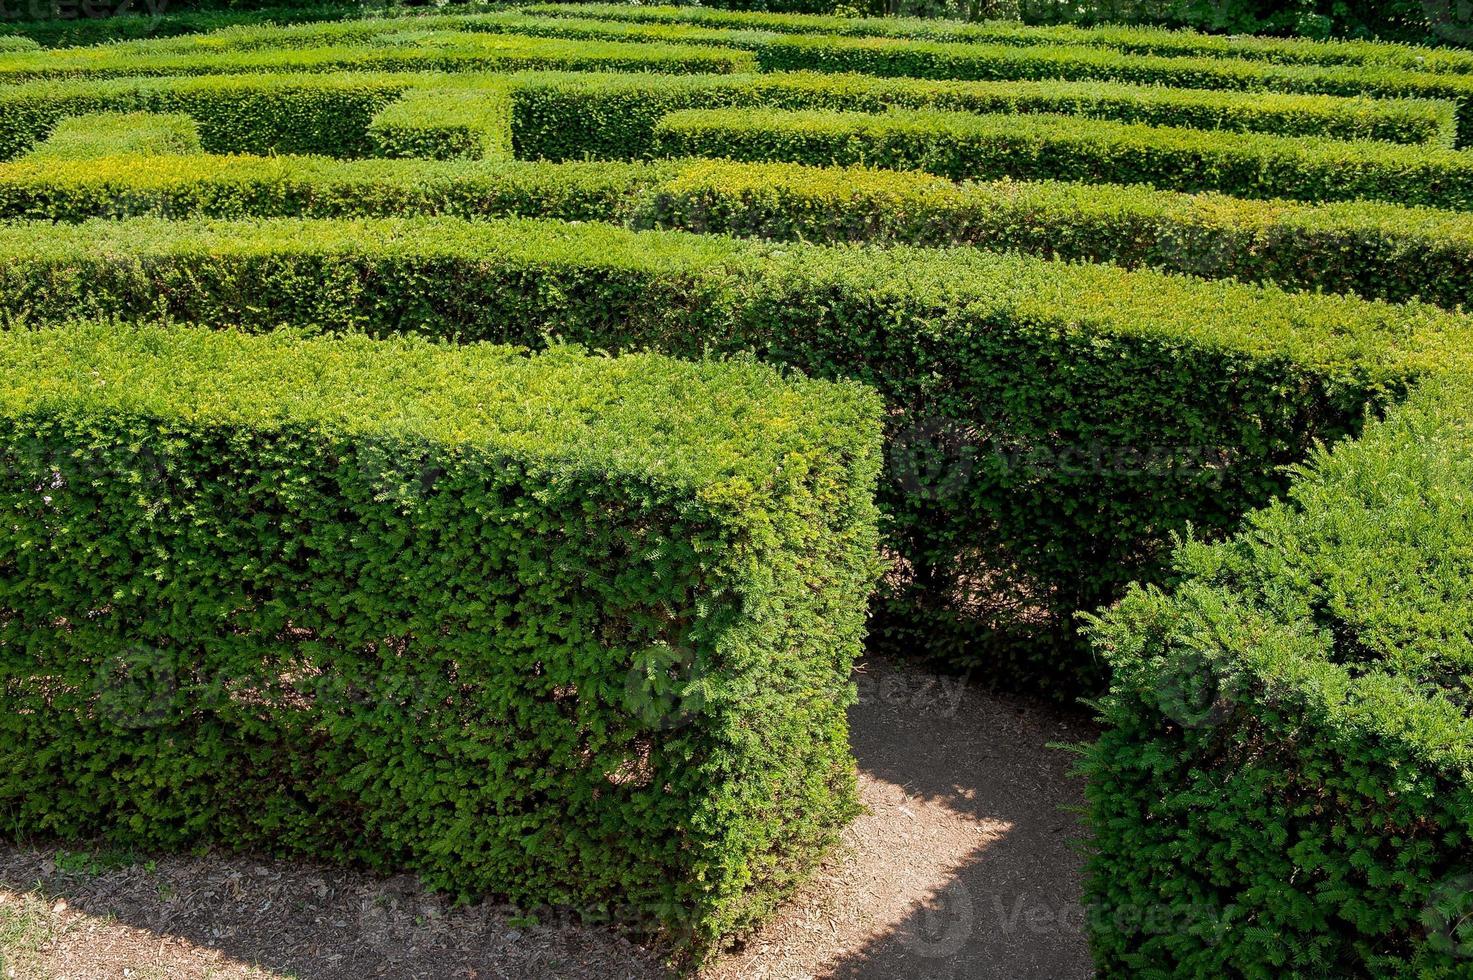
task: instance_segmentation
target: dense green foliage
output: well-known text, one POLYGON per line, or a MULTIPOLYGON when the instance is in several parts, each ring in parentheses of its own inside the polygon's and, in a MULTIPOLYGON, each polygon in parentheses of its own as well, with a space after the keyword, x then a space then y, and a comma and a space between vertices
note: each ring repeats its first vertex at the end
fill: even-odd
POLYGON ((192 117, 181 113, 106 112, 69 117, 61 120, 45 141, 30 153, 30 159, 44 173, 48 173, 53 165, 63 160, 82 160, 119 155, 198 154, 202 149, 198 127, 192 117))
POLYGON ((1301 458, 1313 440, 1354 431, 1365 406, 1394 400, 1411 380, 1465 355, 1470 322, 1427 306, 1395 307, 1091 266, 1068 266, 965 249, 877 251, 753 243, 672 233, 636 233, 604 225, 423 219, 397 221, 109 222, 0 228, 0 291, 6 314, 49 323, 84 313, 242 324, 257 330, 285 321, 341 329, 541 344, 550 336, 605 349, 655 348, 687 357, 711 349, 748 351, 820 376, 857 378, 875 386, 890 402, 889 478, 882 488, 891 551, 904 559, 905 575, 891 576, 877 611, 877 642, 983 664, 994 679, 1060 692, 1091 683, 1090 664, 1078 660, 1069 615, 1112 598, 1126 581, 1152 570, 1169 533, 1192 523, 1219 530, 1284 487, 1280 466, 1301 458), (991 584, 987 596, 968 591, 984 576, 991 584))
POLYGON ((1111 691, 1100 707, 1107 729, 1086 756, 1094 845, 1089 892, 1095 948, 1106 976, 1465 977, 1473 941, 1467 856, 1473 843, 1473 722, 1469 686, 1473 671, 1473 497, 1473 395, 1463 381, 1430 385, 1355 442, 1320 452, 1298 474, 1288 499, 1251 516, 1240 534, 1221 546, 1187 543, 1175 557, 1181 582, 1167 592, 1139 588, 1090 628, 1097 649, 1114 670, 1111 691))
POLYGON ((82 326, 0 333, 0 501, 8 530, 0 539, 0 824, 5 834, 102 835, 123 846, 222 845, 411 869, 438 888, 600 909, 630 924, 658 923, 699 948, 764 914, 820 855, 856 807, 844 712, 877 558, 872 492, 879 461, 880 403, 859 386, 786 379, 752 362, 679 364, 657 356, 593 357, 565 349, 529 359, 514 349, 154 328, 82 326))
POLYGON ((1191 88, 1312 93, 1389 98, 1409 97, 1451 100, 1459 105, 1459 142, 1473 143, 1473 77, 1455 73, 1434 73, 1382 65, 1354 66, 1282 65, 1257 61, 1214 57, 1180 58, 1127 54, 1094 48, 1066 46, 1027 48, 998 44, 950 44, 881 38, 791 37, 765 45, 756 53, 763 71, 815 70, 944 79, 1040 79, 1103 80, 1191 88))
MULTIPOLYGON (((1473 52, 1356 40, 1319 41, 1247 36, 1243 32, 1229 36, 1108 24, 1085 28, 1074 26, 1041 27, 1001 21, 974 23, 921 18, 821 16, 691 6, 680 7, 595 3, 533 5, 521 8, 524 14, 545 17, 592 18, 666 24, 682 24, 794 34, 887 37, 956 42, 973 42, 1027 46, 1073 45, 1108 49, 1124 53, 1186 57, 1220 57, 1294 64, 1389 66, 1429 72, 1473 73, 1473 52)), ((1088 6, 1073 0, 1069 7, 1088 6)))
POLYGON ((75 221, 95 217, 381 217, 442 214, 469 217, 548 217, 784 240, 897 243, 931 246, 966 244, 1020 250, 1052 258, 1088 259, 1216 278, 1232 278, 1399 301, 1418 298, 1446 307, 1473 307, 1473 228, 1465 214, 1366 202, 1312 205, 1178 194, 1139 187, 1010 181, 960 184, 921 173, 690 160, 655 163, 391 160, 336 161, 318 157, 128 156, 77 162, 25 160, 0 165, 0 217, 75 221))
POLYGON ((512 105, 506 86, 473 81, 462 85, 451 83, 412 89, 378 113, 369 125, 369 134, 379 154, 384 156, 429 159, 490 159, 509 158, 512 153, 511 125, 512 105))
POLYGON ((1378 143, 1220 133, 1049 115, 979 115, 938 110, 894 110, 884 113, 759 108, 682 110, 665 116, 655 127, 656 154, 830 165, 864 164, 895 169, 918 169, 954 179, 984 178, 1053 179, 1147 184, 1167 189, 1329 201, 1365 198, 1452 209, 1473 209, 1473 153, 1378 143))
POLYGON ((1139 85, 1045 81, 965 82, 804 73, 712 77, 621 74, 546 74, 523 75, 514 80, 514 140, 519 157, 575 160, 587 156, 626 158, 649 155, 655 125, 664 114, 681 109, 763 105, 783 108, 879 111, 891 108, 931 108, 983 113, 1059 113, 1104 119, 1215 130, 1378 139, 1398 142, 1452 144, 1456 121, 1451 104, 1422 100, 1377 100, 1314 96, 1181 90, 1139 85))

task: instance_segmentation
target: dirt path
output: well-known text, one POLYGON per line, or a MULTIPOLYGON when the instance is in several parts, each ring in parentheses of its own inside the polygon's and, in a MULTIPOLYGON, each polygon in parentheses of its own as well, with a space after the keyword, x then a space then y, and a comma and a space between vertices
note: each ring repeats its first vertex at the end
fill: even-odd
MULTIPOLYGON (((1089 727, 1076 718, 982 693, 955 680, 874 664, 860 674, 861 702, 851 714, 866 813, 846 832, 840 853, 776 920, 703 973, 703 980, 984 980, 995 978, 1071 980, 1091 974, 1080 923, 1078 825, 1067 808, 1080 804, 1080 787, 1066 775, 1070 757, 1046 744, 1087 738, 1089 727)), ((0 850, 0 978, 223 978, 330 980, 365 977, 537 980, 656 980, 666 977, 655 956, 613 934, 567 924, 527 921, 508 909, 487 906, 453 909, 406 878, 387 879, 322 867, 244 859, 170 857, 123 866, 105 856, 7 847, 0 850)))

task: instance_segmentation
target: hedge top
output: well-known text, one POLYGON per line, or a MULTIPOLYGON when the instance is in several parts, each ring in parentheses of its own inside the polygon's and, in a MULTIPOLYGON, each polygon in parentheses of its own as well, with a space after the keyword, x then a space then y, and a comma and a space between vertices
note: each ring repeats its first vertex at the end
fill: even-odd
POLYGON ((879 420, 879 399, 858 385, 783 378, 779 372, 749 359, 687 363, 648 353, 609 359, 564 346, 530 357, 522 349, 488 344, 451 346, 413 338, 311 337, 290 329, 260 336, 225 330, 97 323, 61 330, 16 329, 0 332, 0 358, 7 366, 0 397, 0 414, 15 417, 41 411, 128 413, 199 425, 312 426, 353 436, 405 439, 508 455, 553 472, 618 473, 662 486, 694 489, 723 500, 768 494, 797 454, 834 435, 833 445, 851 445, 855 419, 879 420))
POLYGON ((182 155, 202 153, 198 126, 193 118, 183 113, 121 112, 99 112, 63 118, 46 140, 31 152, 30 159, 42 161, 43 173, 54 161, 87 159, 120 155, 182 155))
POLYGON ((1383 422, 1370 424, 1360 439, 1318 451, 1299 471, 1287 498, 1249 515, 1241 532, 1222 544, 1187 541, 1176 555, 1177 569, 1186 579, 1169 594, 1137 586, 1116 609, 1093 621, 1092 632, 1115 664, 1128 670, 1147 650, 1139 646, 1148 635, 1229 655, 1219 669, 1250 672, 1283 707, 1290 701, 1378 740, 1391 740, 1462 781, 1473 781, 1473 494, 1473 389, 1464 377, 1429 380, 1383 422))

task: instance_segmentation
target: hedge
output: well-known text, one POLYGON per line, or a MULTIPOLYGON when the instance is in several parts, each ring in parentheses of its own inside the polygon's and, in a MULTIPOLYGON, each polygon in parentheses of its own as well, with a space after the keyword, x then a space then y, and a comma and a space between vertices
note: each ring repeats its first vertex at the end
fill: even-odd
POLYGON ((0 54, 0 81, 251 73, 371 71, 512 71, 533 69, 592 71, 657 71, 669 73, 725 73, 752 69, 754 56, 750 52, 685 45, 578 41, 444 31, 421 31, 408 24, 402 32, 380 36, 375 44, 347 42, 319 47, 262 47, 241 51, 170 51, 163 42, 127 42, 97 47, 0 54))
POLYGON ((635 926, 661 925, 698 951, 766 914, 816 862, 857 808, 845 713, 877 561, 873 490, 879 463, 880 403, 861 387, 789 379, 752 362, 682 364, 647 353, 614 359, 561 350, 528 359, 517 348, 251 335, 204 329, 88 325, 0 334, 0 495, 8 529, 0 539, 1 797, 7 836, 103 837, 120 847, 249 849, 408 871, 453 894, 498 894, 528 907, 566 903, 635 926))
POLYGON ((875 644, 982 665, 989 680, 1056 696, 1098 684, 1097 666, 1081 655, 1069 616, 1113 598, 1125 583, 1155 569, 1168 535, 1188 524, 1219 530, 1284 488, 1283 466, 1302 458, 1314 441, 1356 431, 1366 406, 1386 404, 1427 371, 1465 359, 1472 325, 1466 318, 1417 305, 1401 307, 980 252, 780 246, 674 233, 635 233, 605 225, 520 221, 466 222, 443 218, 393 221, 261 221, 213 224, 138 219, 77 225, 19 224, 0 228, 0 291, 6 317, 46 323, 94 313, 267 327, 286 321, 381 335, 407 333, 542 345, 549 335, 607 350, 656 348, 675 356, 739 349, 820 377, 852 378, 875 386, 888 401, 887 549, 900 560, 876 606, 875 644))
POLYGON ((185 113, 197 122, 203 147, 211 152, 280 153, 320 153, 338 156, 365 156, 375 151, 369 135, 370 123, 381 110, 422 81, 415 75, 278 75, 36 82, 0 87, 0 159, 25 152, 47 136, 61 118, 103 111, 185 113))
POLYGON ((1431 383, 1356 441, 1316 452, 1284 500, 1252 516, 1232 540, 1213 546, 1188 541, 1175 556, 1176 585, 1165 591, 1139 587, 1089 628, 1096 650, 1112 667, 1111 693, 1100 704, 1104 733, 1085 755, 1093 844, 1087 900, 1094 947, 1102 976, 1272 976, 1463 977, 1473 948, 1468 857, 1473 840, 1473 722, 1470 697, 1473 513, 1467 489, 1473 481, 1473 395, 1465 381, 1431 383))
POLYGON ((411 90, 379 112, 370 123, 369 136, 381 156, 438 159, 509 159, 512 154, 511 124, 512 110, 511 96, 505 86, 481 82, 461 85, 451 83, 430 85, 411 90))
POLYGON ((876 111, 894 107, 951 109, 980 113, 1061 113, 1124 121, 1232 131, 1363 138, 1451 145, 1456 124, 1450 104, 1417 100, 1383 101, 1313 96, 1174 90, 1163 87, 1050 81, 996 82, 959 82, 803 73, 714 77, 551 73, 521 76, 515 83, 513 133, 519 157, 575 160, 587 156, 627 158, 649 155, 655 126, 663 115, 679 109, 750 105, 876 111))
POLYGON ((1384 98, 1416 98, 1445 100, 1457 103, 1459 144, 1473 143, 1473 77, 1456 74, 1435 74, 1389 67, 1335 67, 1284 65, 1216 58, 1171 58, 1125 54, 1079 47, 1016 48, 1003 45, 946 44, 885 39, 884 38, 784 38, 761 47, 756 54, 763 71, 813 70, 943 79, 999 80, 1031 79, 1104 80, 1175 87, 1322 94, 1384 98))
POLYGON ((983 43, 1029 47, 1075 46, 1101 48, 1128 54, 1258 60, 1284 64, 1385 67, 1436 73, 1473 74, 1473 53, 1449 47, 1432 48, 1361 40, 1317 40, 1196 33, 1191 31, 1116 25, 1083 28, 1075 26, 1027 26, 1010 21, 968 22, 929 18, 857 17, 773 13, 760 11, 596 3, 535 4, 519 8, 522 15, 694 26, 791 34, 897 38, 933 41, 983 43))
POLYGON ((1473 307, 1473 228, 1464 214, 1369 202, 1311 205, 1171 193, 1140 187, 1009 181, 960 184, 921 173, 689 160, 658 163, 392 160, 337 161, 318 158, 193 156, 172 158, 126 157, 79 162, 22 160, 0 165, 0 219, 37 218, 72 221, 95 217, 380 217, 426 215, 546 217, 769 239, 943 246, 965 244, 1217 278, 1231 278, 1401 302, 1418 298, 1445 307, 1473 307))
POLYGON ((87 160, 118 155, 197 154, 202 152, 198 128, 194 120, 187 114, 137 113, 97 113, 63 119, 44 142, 30 153, 30 160, 40 163, 43 172, 58 160, 87 160))
POLYGON ((877 114, 815 110, 787 111, 763 107, 676 111, 664 117, 655 127, 655 154, 830 165, 863 164, 895 169, 917 169, 954 179, 1002 177, 1138 183, 1180 191, 1216 191, 1251 197, 1273 196, 1310 201, 1381 199, 1403 204, 1455 209, 1473 208, 1473 153, 1378 143, 1220 133, 1054 116, 976 115, 936 110, 898 110, 877 114))

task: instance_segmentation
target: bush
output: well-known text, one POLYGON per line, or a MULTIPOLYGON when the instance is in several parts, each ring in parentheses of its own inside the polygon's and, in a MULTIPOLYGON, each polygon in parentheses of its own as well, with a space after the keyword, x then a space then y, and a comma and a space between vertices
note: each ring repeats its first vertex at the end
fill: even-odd
POLYGON ((1442 74, 1379 66, 1284 65, 1227 58, 1171 58, 1128 54, 1082 47, 1047 47, 1021 48, 1005 45, 975 45, 904 41, 895 39, 818 37, 814 38, 784 38, 761 47, 757 53, 762 71, 814 70, 944 79, 1038 79, 1099 80, 1193 88, 1310 93, 1381 98, 1420 98, 1452 101, 1458 105, 1458 139, 1461 146, 1473 141, 1473 78, 1463 74, 1442 74))
POLYGON ((1089 628, 1097 651, 1113 668, 1111 691, 1100 705, 1106 731, 1086 756, 1094 853, 1088 894, 1094 947, 1103 976, 1465 976, 1472 943, 1468 854, 1473 833, 1473 719, 1469 718, 1470 609, 1473 449, 1468 422, 1473 400, 1465 382, 1432 382, 1386 422, 1371 425, 1359 441, 1316 452, 1284 500, 1250 517, 1239 535, 1219 546, 1185 543, 1175 560, 1179 583, 1166 592, 1139 588, 1089 628))
POLYGON ((658 122, 655 133, 656 152, 674 156, 708 156, 753 161, 778 160, 816 165, 861 164, 898 169, 918 169, 954 179, 1001 177, 1139 183, 1182 191, 1218 191, 1252 197, 1276 196, 1309 201, 1372 199, 1453 209, 1473 209, 1473 154, 1375 143, 1217 133, 1055 116, 982 116, 933 110, 895 110, 880 114, 736 108, 675 111, 658 122))
POLYGON ((1 795, 6 835, 103 836, 121 846, 245 848, 416 871, 430 885, 462 894, 498 893, 527 906, 558 903, 662 926, 700 949, 762 916, 800 878, 857 809, 844 713, 876 565, 873 487, 879 460, 879 401, 858 386, 787 379, 751 362, 680 364, 657 356, 593 357, 564 350, 528 359, 515 349, 110 326, 0 334, 0 496, 10 530, 0 538, 1 795))
POLYGON ((183 154, 198 154, 202 152, 198 127, 188 114, 134 113, 96 113, 62 119, 48 138, 30 154, 31 160, 40 162, 43 168, 56 160, 85 160, 122 155, 183 154))
POLYGON ((741 50, 676 45, 578 41, 417 29, 408 23, 403 30, 378 36, 377 43, 344 43, 314 47, 272 47, 268 39, 258 47, 222 53, 209 50, 170 50, 184 40, 197 46, 195 38, 122 42, 102 48, 61 49, 0 54, 0 81, 213 74, 367 71, 449 71, 585 70, 720 73, 752 69, 754 55, 741 50))
POLYGON ((417 76, 347 75, 281 75, 39 82, 0 87, 0 158, 21 154, 46 137, 62 118, 100 111, 186 113, 197 122, 203 147, 211 152, 280 153, 320 153, 337 156, 362 156, 373 152, 368 130, 373 117, 416 84, 417 76))
POLYGON ((1081 657, 1068 616, 1114 598, 1126 582, 1154 571, 1169 534, 1188 524, 1219 530, 1284 489, 1282 466, 1302 458, 1313 441, 1355 431, 1366 406, 1393 402, 1413 379, 1466 356, 1470 325, 1466 318, 1419 306, 1395 307, 1091 266, 1071 266, 971 250, 866 250, 752 243, 672 233, 635 233, 604 225, 423 219, 398 221, 170 223, 151 220, 0 227, 0 291, 6 315, 43 323, 96 313, 269 327, 285 321, 382 335, 408 333, 542 345, 549 335, 603 349, 658 349, 676 356, 698 356, 709 349, 747 351, 815 375, 858 379, 876 387, 889 403, 888 477, 880 491, 889 522, 888 548, 900 561, 876 608, 876 644, 981 665, 992 681, 1060 695, 1099 683, 1095 665, 1081 657))
POLYGON ((522 14, 544 17, 592 18, 662 24, 681 24, 782 33, 901 38, 947 42, 991 43, 1025 47, 1066 45, 1100 48, 1124 53, 1178 57, 1213 57, 1258 60, 1281 64, 1383 66, 1426 72, 1464 74, 1473 73, 1473 53, 1445 47, 1428 48, 1361 40, 1314 41, 1299 39, 1213 34, 1112 24, 1089 27, 1025 25, 1001 20, 979 23, 919 18, 819 16, 690 7, 571 3, 533 5, 521 8, 522 14))
POLYGON ((659 163, 543 162, 334 161, 317 158, 200 156, 166 159, 139 157, 82 163, 20 161, 0 165, 0 218, 44 218, 73 221, 94 217, 379 217, 423 215, 546 217, 782 240, 895 243, 931 246, 966 244, 1218 278, 1232 278, 1402 302, 1417 298, 1449 308, 1473 306, 1473 230, 1462 214, 1359 201, 1319 206, 1170 193, 1141 187, 1003 181, 962 185, 920 173, 689 160, 659 163))
POLYGON ((655 124, 667 113, 681 109, 763 105, 793 109, 818 108, 875 111, 891 108, 937 108, 982 113, 1061 113, 1105 119, 1230 131, 1329 136, 1452 145, 1456 122, 1451 104, 1415 100, 1381 101, 1333 97, 1178 90, 1149 86, 1043 81, 1005 82, 957 82, 806 73, 713 77, 598 74, 522 76, 514 84, 514 140, 519 157, 558 159, 642 157, 650 154, 655 124))
POLYGON ((369 135, 381 156, 437 159, 508 159, 512 156, 511 123, 511 99, 506 87, 482 82, 468 85, 436 85, 413 89, 379 112, 369 126, 369 135))

